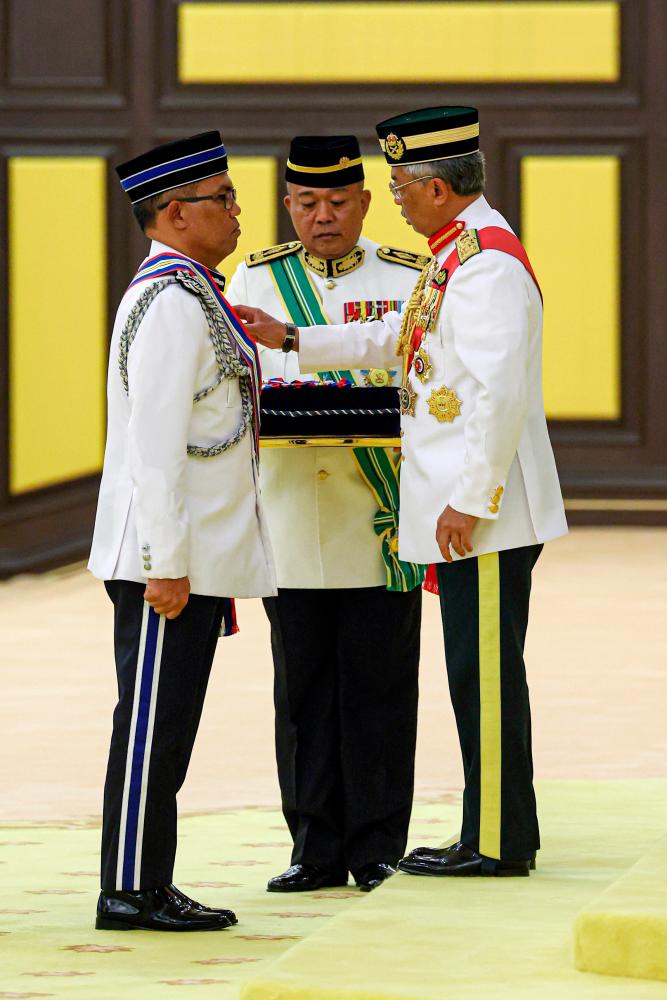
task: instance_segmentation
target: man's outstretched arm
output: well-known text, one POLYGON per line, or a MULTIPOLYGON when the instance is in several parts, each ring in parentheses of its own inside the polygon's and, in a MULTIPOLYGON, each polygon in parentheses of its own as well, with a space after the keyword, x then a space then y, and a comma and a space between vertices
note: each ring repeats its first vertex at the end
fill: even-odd
MULTIPOLYGON (((301 371, 306 372, 321 370, 352 369, 396 366, 395 348, 402 319, 397 312, 386 313, 382 320, 363 323, 359 322, 329 326, 299 327, 292 349, 299 352, 299 364, 301 371)), ((286 323, 277 320, 261 310, 243 305, 234 306, 235 311, 244 322, 249 335, 259 343, 272 349, 281 349, 287 334, 286 323)))

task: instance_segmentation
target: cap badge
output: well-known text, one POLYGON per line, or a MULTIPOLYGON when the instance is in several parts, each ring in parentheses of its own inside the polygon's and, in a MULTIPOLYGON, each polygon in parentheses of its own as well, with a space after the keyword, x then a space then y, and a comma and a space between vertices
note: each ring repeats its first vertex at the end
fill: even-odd
POLYGON ((402 139, 394 133, 390 133, 386 138, 385 143, 385 148, 387 153, 392 159, 397 160, 401 159, 405 151, 405 145, 402 139))
POLYGON ((350 161, 350 158, 346 156, 342 156, 339 160, 339 165, 341 168, 345 168, 349 165, 350 161))

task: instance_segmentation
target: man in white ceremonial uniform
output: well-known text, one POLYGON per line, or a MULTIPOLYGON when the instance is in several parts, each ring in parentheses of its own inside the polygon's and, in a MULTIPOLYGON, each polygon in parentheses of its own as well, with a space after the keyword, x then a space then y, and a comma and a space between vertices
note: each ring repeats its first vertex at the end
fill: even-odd
POLYGON ((140 226, 152 240, 150 250, 120 303, 112 335, 108 383, 108 436, 89 569, 104 582, 114 605, 116 663, 119 689, 105 787, 102 845, 102 885, 95 926, 106 930, 140 928, 176 931, 220 929, 237 922, 232 910, 203 908, 172 884, 176 842, 176 795, 184 780, 196 734, 218 635, 236 632, 233 597, 262 597, 276 592, 273 559, 259 496, 257 456, 258 354, 222 294, 224 279, 214 266, 237 246, 239 210, 220 133, 212 131, 160 146, 116 168, 140 226))
MULTIPOLYGON (((277 567, 279 594, 264 601, 271 624, 275 674, 276 752, 283 809, 294 843, 290 869, 269 881, 269 891, 301 891, 347 882, 349 870, 365 892, 388 877, 404 852, 413 796, 422 567, 401 567, 389 546, 396 547, 395 526, 384 540, 373 526, 379 503, 365 476, 367 458, 381 459, 397 486, 396 450, 331 447, 270 448, 263 452, 261 480, 277 567), (393 574, 382 558, 387 551, 393 574)), ((229 282, 229 301, 253 304, 296 324, 378 318, 407 301, 427 258, 375 243, 360 234, 369 203, 358 140, 353 136, 298 136, 292 140, 286 174, 288 193, 284 200, 299 240, 248 255, 229 282)), ((401 383, 399 358, 382 367, 361 366, 361 371, 328 371, 299 367, 296 353, 261 350, 263 380, 340 380, 378 386, 401 383)))
MULTIPOLYGON (((465 779, 461 841, 446 849, 417 848, 398 865, 405 872, 429 875, 527 875, 535 863, 539 835, 533 786, 529 699, 523 658, 532 570, 544 542, 564 534, 567 529, 555 463, 547 431, 542 394, 542 300, 526 253, 504 218, 484 199, 484 161, 478 145, 479 126, 476 108, 427 108, 387 120, 376 127, 382 148, 392 168, 390 188, 406 220, 428 239, 433 256, 405 310, 371 323, 299 329, 294 341, 303 368, 387 365, 399 354, 405 367, 401 394, 403 459, 400 488, 399 557, 437 565, 449 685, 460 739, 465 779)), ((240 310, 250 332, 264 344, 275 345, 293 338, 287 328, 252 309, 240 310)))

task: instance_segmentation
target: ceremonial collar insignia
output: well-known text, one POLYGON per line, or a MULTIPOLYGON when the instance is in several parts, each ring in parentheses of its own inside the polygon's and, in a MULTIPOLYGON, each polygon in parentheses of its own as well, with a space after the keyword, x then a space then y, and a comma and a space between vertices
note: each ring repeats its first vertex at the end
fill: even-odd
POLYGON ((429 245, 434 256, 446 246, 450 242, 460 235, 465 229, 465 223, 462 219, 451 222, 430 237, 428 240, 429 245))
POLYGON ((320 276, 329 278, 342 277, 358 268, 363 264, 365 253, 363 248, 356 246, 346 256, 336 259, 328 259, 320 258, 304 249, 304 258, 307 265, 310 269, 320 276))

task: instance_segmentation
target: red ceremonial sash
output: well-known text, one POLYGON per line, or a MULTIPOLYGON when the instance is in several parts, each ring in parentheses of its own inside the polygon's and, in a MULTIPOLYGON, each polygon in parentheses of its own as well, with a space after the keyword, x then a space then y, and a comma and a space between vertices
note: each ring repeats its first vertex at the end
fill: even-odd
MULTIPOLYGON (((478 240, 482 250, 497 250, 508 254, 518 260, 528 272, 542 298, 541 289, 526 252, 518 237, 513 233, 500 227, 490 226, 476 231, 478 240)), ((443 297, 454 273, 462 265, 457 251, 456 246, 446 258, 438 273, 446 272, 446 280, 442 288, 443 297)), ((412 352, 408 359, 408 371, 410 370, 414 356, 418 351, 425 333, 423 329, 416 326, 413 331, 412 342, 412 352)))

